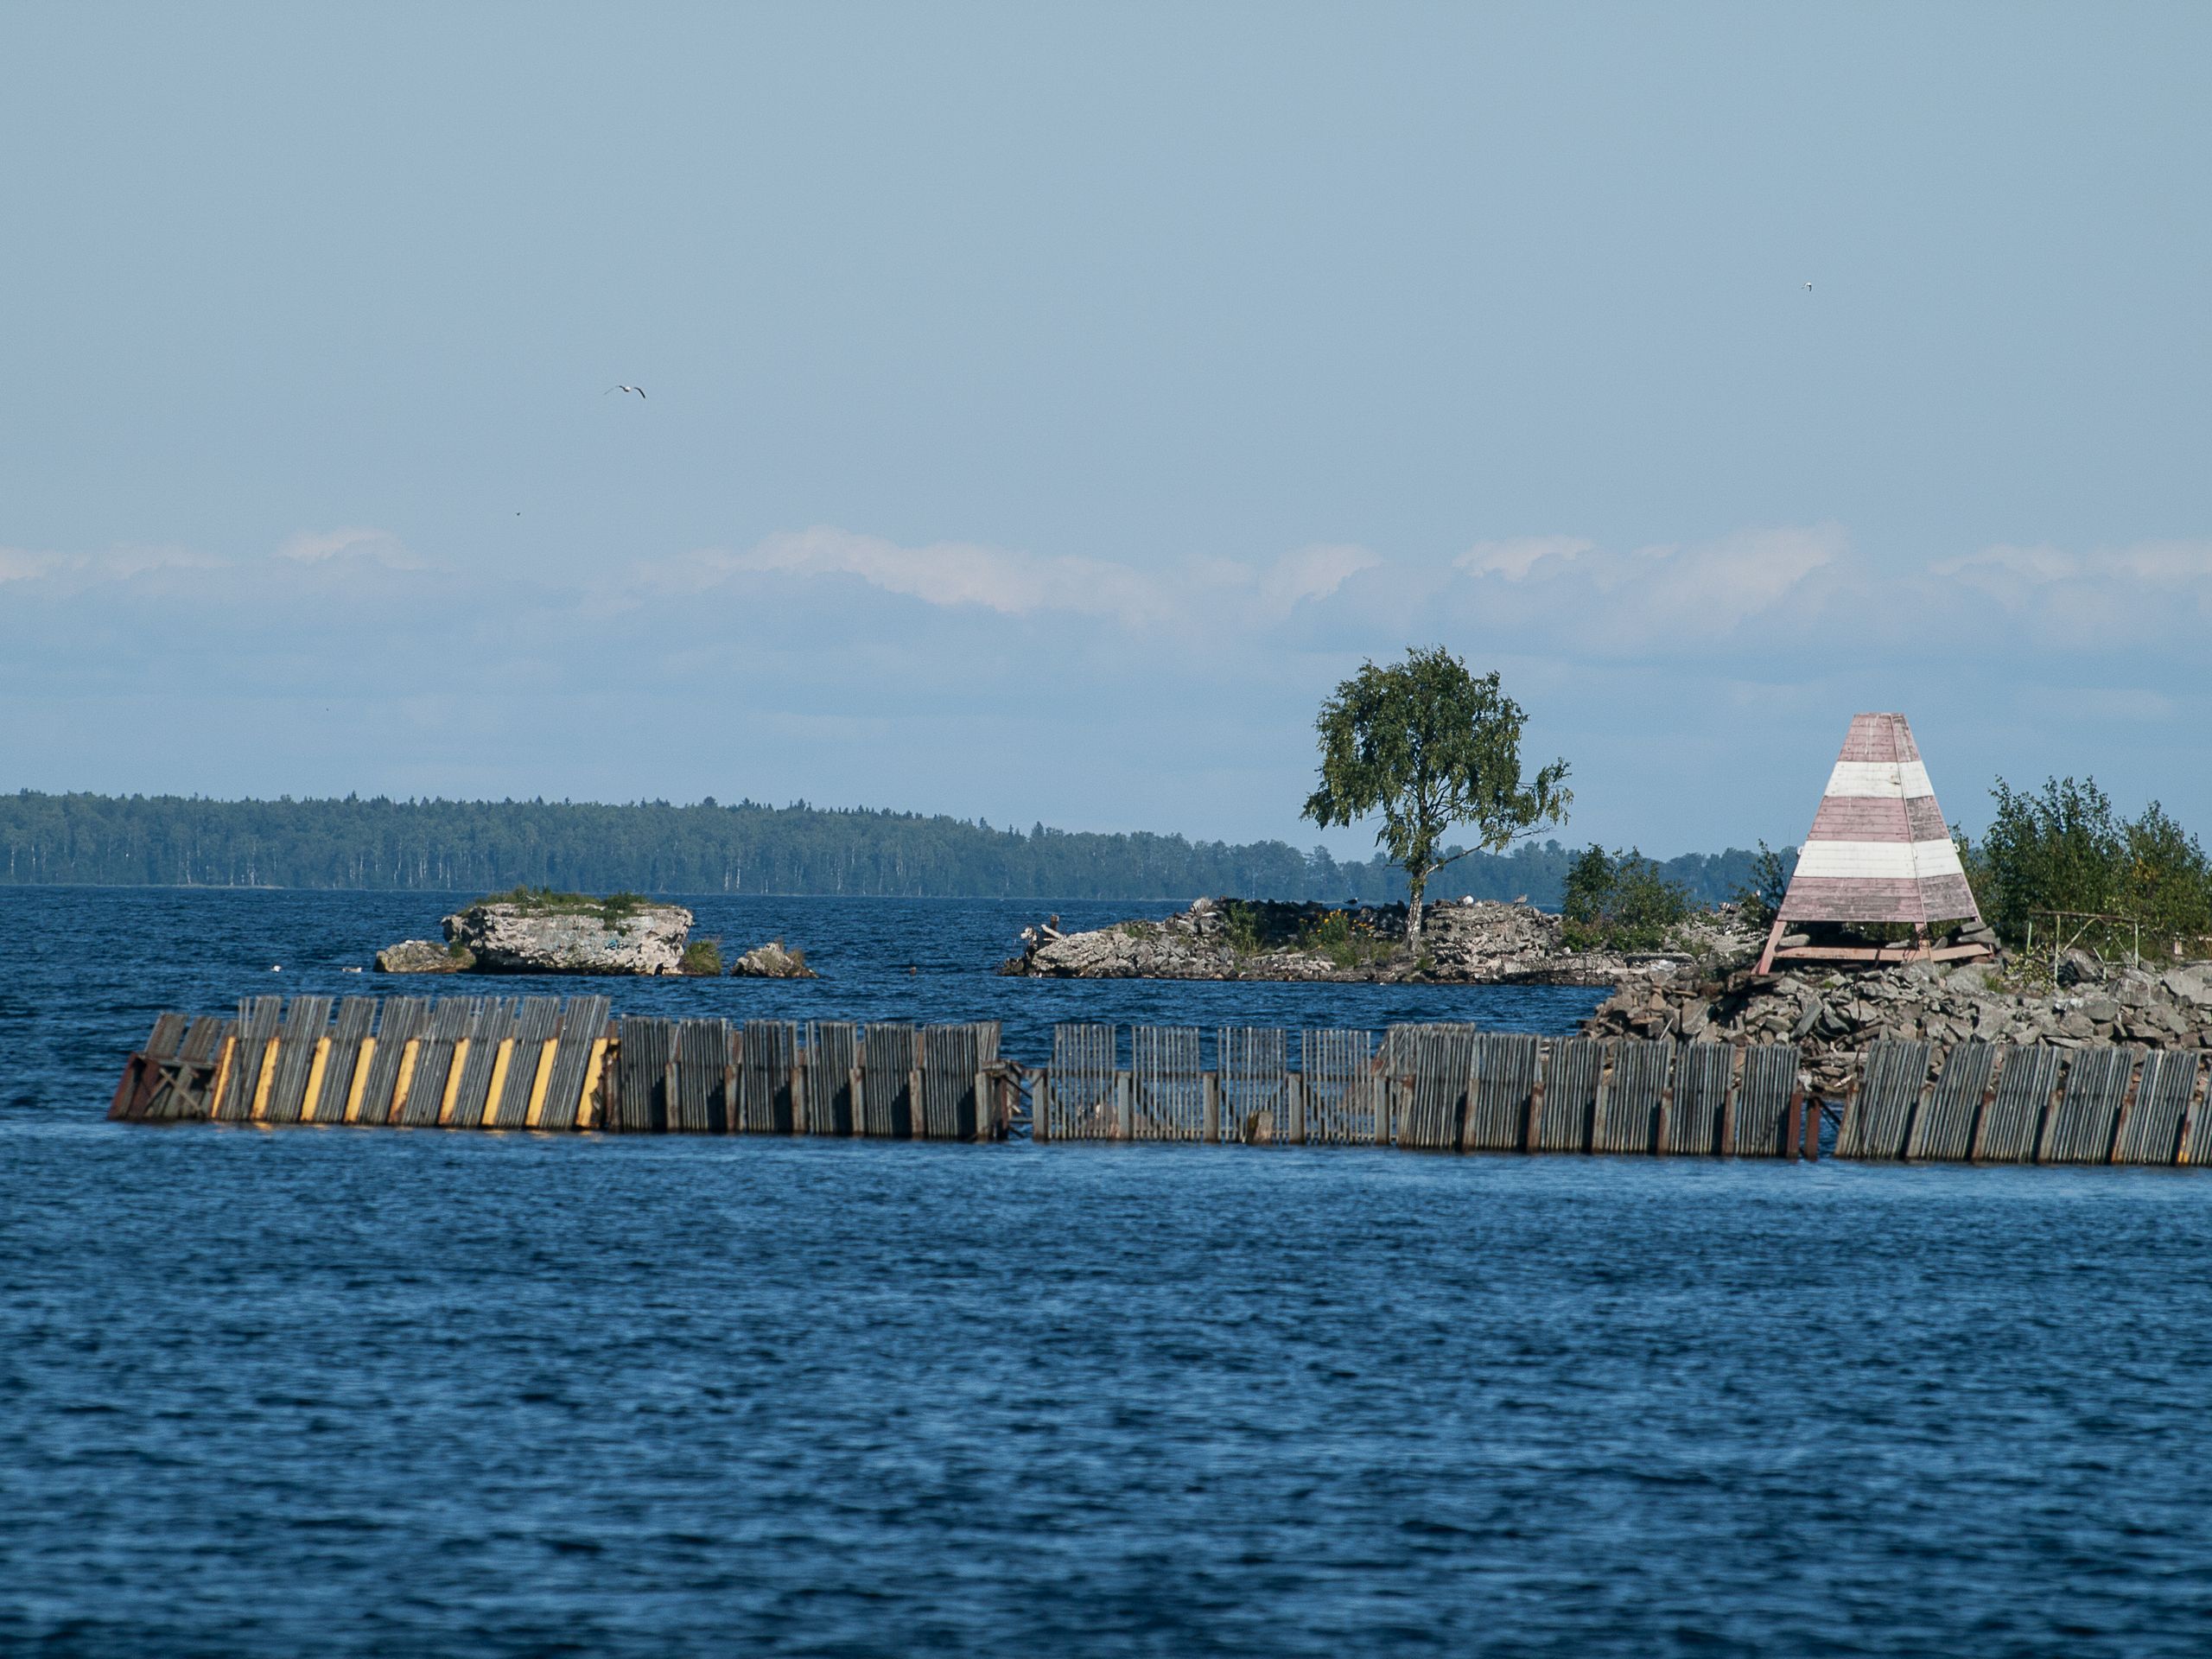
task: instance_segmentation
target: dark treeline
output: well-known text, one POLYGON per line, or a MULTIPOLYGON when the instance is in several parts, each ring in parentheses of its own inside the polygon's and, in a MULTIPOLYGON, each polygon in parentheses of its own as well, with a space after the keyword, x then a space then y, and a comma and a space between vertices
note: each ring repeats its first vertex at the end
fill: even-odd
MULTIPOLYGON (((360 799, 242 801, 24 792, 0 796, 0 883, 188 886, 493 892, 524 884, 587 891, 1186 900, 1202 894, 1287 899, 1388 901, 1405 898, 1403 874, 1382 859, 1347 863, 1275 840, 1241 845, 1149 834, 1089 834, 1035 827, 1027 832, 947 817, 874 810, 738 805, 360 799)), ((1433 897, 1527 898, 1556 909, 1574 852, 1552 842, 1452 863, 1429 888, 1433 897)), ((1752 854, 1736 850, 1667 860, 1660 868, 1701 902, 1728 898, 1751 878, 1752 854)))

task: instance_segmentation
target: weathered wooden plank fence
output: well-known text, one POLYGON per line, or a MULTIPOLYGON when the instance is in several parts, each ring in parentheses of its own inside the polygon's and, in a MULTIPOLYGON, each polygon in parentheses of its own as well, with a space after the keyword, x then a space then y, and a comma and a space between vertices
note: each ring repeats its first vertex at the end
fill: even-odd
POLYGON ((1798 1089, 1796 1050, 1788 1044, 1746 1051, 1713 1044, 1586 1040, 1480 1032, 1465 1024, 1391 1027, 1378 1044, 1367 1030, 1313 1029, 1298 1033, 1299 1069, 1290 1069, 1288 1033, 1224 1027, 1215 1034, 1215 1071, 1203 1071, 1196 1028, 1128 1028, 1129 1069, 1119 1070, 1120 1028, 1100 1024, 1056 1027, 1053 1064, 1027 1072, 1037 1141, 1200 1141, 1259 1145, 1366 1145, 1411 1150, 1717 1154, 1789 1159, 1817 1152, 1818 1109, 1798 1089))
POLYGON ((2204 1069, 2196 1052, 2113 1046, 2078 1048, 1961 1043, 1940 1054, 1923 1042, 1882 1042, 1869 1048, 1857 1087, 1844 1106, 1835 1154, 1848 1159, 2073 1164, 2190 1164, 2212 1161, 2212 1117, 2203 1096, 2204 1069))
POLYGON ((1000 1060, 996 1023, 919 1028, 817 1022, 803 1046, 791 1022, 636 1017, 613 1021, 606 995, 552 998, 346 999, 333 1020, 333 998, 302 995, 287 1010, 277 997, 246 998, 233 1020, 162 1014, 142 1052, 131 1057, 110 1108, 114 1119, 609 1131, 841 1135, 961 1140, 1002 1138, 1017 1116, 1019 1071, 1000 1060))
MULTIPOLYGON (((1164 1141, 1782 1159, 1818 1157, 1822 1104, 1805 1095, 1795 1046, 1550 1039, 1442 1024, 1298 1032, 1294 1070, 1288 1031, 1230 1027, 1214 1033, 1209 1069, 1205 1033, 1194 1027, 1128 1027, 1066 1023, 1055 1027, 1052 1064, 1027 1070, 1001 1058, 996 1023, 941 1026, 611 1017, 607 997, 346 999, 247 997, 233 1019, 163 1014, 125 1069, 109 1116, 127 1120, 825 1135, 971 1141, 1002 1138, 1025 1117, 1036 1141, 1164 1141)), ((1872 1046, 1838 1114, 1835 1155, 1863 1160, 2171 1165, 2212 1163, 2212 1071, 2188 1051, 1885 1042, 1872 1046)))

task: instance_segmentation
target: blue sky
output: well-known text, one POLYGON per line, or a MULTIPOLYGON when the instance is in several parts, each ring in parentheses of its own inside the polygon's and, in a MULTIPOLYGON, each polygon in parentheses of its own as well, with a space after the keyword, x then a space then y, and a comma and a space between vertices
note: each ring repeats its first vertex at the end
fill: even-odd
POLYGON ((1852 712, 1904 709, 1954 821, 1983 822, 1989 780, 2093 771, 2125 807, 2151 797, 2212 830, 2212 10, 2202 6, 317 8, 0 10, 0 788, 793 800, 1305 842, 1314 707, 1362 658, 1440 641, 1504 678, 1529 712, 1532 760, 1569 759, 1578 799, 1568 835, 1666 852, 1800 837, 1852 712))

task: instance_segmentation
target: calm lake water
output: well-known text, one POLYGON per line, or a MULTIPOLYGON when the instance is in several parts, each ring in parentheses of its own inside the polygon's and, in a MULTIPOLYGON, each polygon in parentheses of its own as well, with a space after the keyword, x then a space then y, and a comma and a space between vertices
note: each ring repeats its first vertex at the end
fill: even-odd
MULTIPOLYGON (((423 896, 0 890, 0 1650, 67 1654, 802 1654, 2201 1655, 2212 1641, 2212 1172, 1953 1170, 1198 1147, 986 1147, 110 1126, 101 1117, 121 1061, 162 1007, 219 1008, 244 992, 391 988, 340 971, 395 938, 433 932, 442 905, 423 896)), ((739 948, 780 932, 823 968, 816 983, 619 982, 617 1012, 1004 1020, 1012 1052, 1042 1058, 1055 1019, 1372 1026, 1414 1017, 1563 1031, 1594 1001, 1590 993, 1002 982, 988 973, 1035 904, 702 899, 701 926, 739 948)), ((1113 907, 1062 906, 1070 925, 1106 919, 1113 907)))

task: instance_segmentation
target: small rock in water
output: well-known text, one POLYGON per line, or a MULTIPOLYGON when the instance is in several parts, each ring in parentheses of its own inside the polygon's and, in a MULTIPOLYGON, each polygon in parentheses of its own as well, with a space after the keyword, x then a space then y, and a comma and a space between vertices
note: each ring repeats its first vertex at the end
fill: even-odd
POLYGON ((474 956, 465 951, 456 954, 442 943, 426 940, 406 940, 378 952, 373 963, 377 972, 399 974, 451 974, 465 971, 474 966, 474 956))
POLYGON ((805 962, 804 950, 787 949, 780 939, 753 948, 739 957, 728 971, 734 976, 785 978, 814 978, 818 976, 805 962))

